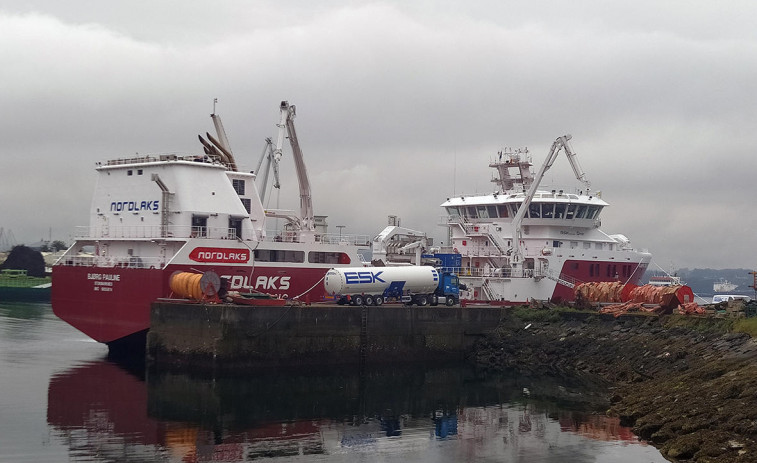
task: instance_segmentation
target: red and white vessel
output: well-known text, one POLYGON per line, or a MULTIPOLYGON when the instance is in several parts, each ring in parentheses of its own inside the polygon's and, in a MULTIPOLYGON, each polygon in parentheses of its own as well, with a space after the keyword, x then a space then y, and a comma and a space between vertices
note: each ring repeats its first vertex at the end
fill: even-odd
POLYGON ((498 301, 504 303, 523 303, 531 300, 574 300, 573 287, 582 282, 611 281, 638 284, 651 260, 650 252, 632 249, 629 239, 623 235, 609 235, 600 230, 600 214, 608 204, 592 191, 569 144, 570 134, 556 139, 547 158, 538 173, 534 175, 528 149, 501 152, 489 165, 497 171, 497 177, 492 180, 497 186, 496 191, 488 195, 461 196, 450 198, 441 205, 448 212, 443 224, 448 227, 448 245, 441 253, 461 254, 460 267, 454 269, 468 289, 467 299, 474 301, 498 301), (540 190, 539 184, 561 150, 565 151, 577 178, 583 185, 574 192, 560 189, 540 190))
POLYGON ((325 296, 323 277, 328 269, 338 266, 362 265, 358 243, 366 247, 369 238, 328 233, 324 216, 314 216, 309 181, 294 126, 295 107, 281 102, 278 143, 274 149, 269 138, 269 159, 277 174, 285 137, 290 141, 299 183, 301 208, 299 212, 265 209, 256 185, 256 174, 238 171, 220 119, 212 114, 218 136, 200 137, 206 154, 197 156, 158 155, 111 160, 96 166, 97 178, 89 225, 78 231, 76 241, 53 267, 52 307, 56 315, 95 340, 116 347, 121 343, 143 345, 144 335, 149 326, 150 304, 158 298, 170 296, 169 279, 176 272, 214 272, 228 281, 228 290, 257 291, 307 302, 322 301, 325 296), (282 231, 267 232, 267 225, 275 218, 285 219, 286 223, 282 231))

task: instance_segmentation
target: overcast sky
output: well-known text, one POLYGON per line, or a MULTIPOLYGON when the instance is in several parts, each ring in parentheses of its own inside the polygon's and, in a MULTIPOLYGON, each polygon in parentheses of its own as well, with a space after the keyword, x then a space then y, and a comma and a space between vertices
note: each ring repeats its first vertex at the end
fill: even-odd
MULTIPOLYGON (((491 192, 489 160, 503 147, 528 147, 538 168, 555 137, 568 133, 589 180, 610 205, 602 215, 602 230, 627 235, 634 246, 649 249, 660 267, 757 268, 755 195, 757 108, 757 2, 646 1, 620 2, 384 1, 369 2, 305 1, 200 1, 0 0, 0 115, 2 126, 0 201, 0 227, 12 231, 19 244, 49 237, 70 241, 77 225, 87 225, 96 162, 141 153, 201 153, 197 135, 213 129, 210 117, 215 97, 232 147, 243 170, 255 169, 265 137, 275 136, 280 100, 297 105, 296 125, 310 175, 316 214, 328 215, 330 226, 345 225, 344 233, 378 234, 390 214, 400 216, 402 225, 424 231, 444 242, 440 204, 452 194, 491 192)), ((298 188, 290 155, 283 160, 280 207, 295 208, 298 188)), ((544 181, 559 186, 576 185, 566 159, 560 158, 544 181)))

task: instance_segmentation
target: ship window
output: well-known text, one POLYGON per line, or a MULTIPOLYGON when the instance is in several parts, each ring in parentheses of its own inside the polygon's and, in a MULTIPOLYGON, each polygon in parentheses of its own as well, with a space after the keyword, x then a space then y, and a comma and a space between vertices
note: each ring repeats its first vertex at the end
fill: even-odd
POLYGON ((603 248, 603 244, 604 243, 599 242, 595 243, 595 249, 600 250, 604 249, 603 248))
POLYGON ((599 276, 600 274, 600 265, 596 263, 589 264, 590 266, 590 276, 592 277, 599 276))
POLYGON ((248 213, 252 212, 251 211, 251 200, 247 198, 240 198, 243 205, 248 213))
POLYGON ((229 223, 228 238, 233 239, 242 238, 242 218, 229 217, 229 223))
POLYGON ((586 219, 593 219, 597 217, 600 209, 598 206, 589 206, 586 219))
POLYGON ((537 203, 533 203, 529 205, 529 217, 532 218, 539 218, 541 217, 541 213, 540 208, 541 204, 537 203))
POLYGON ((496 218, 498 217, 497 210, 497 206, 487 206, 488 214, 490 218, 496 218))
POLYGON ((487 206, 477 206, 478 217, 481 218, 489 218, 489 216, 487 210, 487 206))
POLYGON ((256 249, 254 252, 255 260, 259 262, 279 262, 300 263, 304 263, 304 251, 284 250, 262 249, 256 249))
POLYGON ((555 210, 554 217, 558 219, 562 219, 565 215, 566 205, 563 203, 558 203, 556 204, 555 205, 555 210))
POLYGON ((127 176, 131 176, 133 175, 133 171, 131 170, 127 170, 127 176))
POLYGON ((576 219, 581 219, 585 218, 587 209, 587 205, 579 205, 575 216, 576 219))
POLYGON ((137 174, 139 175, 143 175, 143 171, 142 169, 138 169, 137 174))
POLYGON ((556 248, 560 248, 562 246, 563 242, 561 241, 553 241, 553 247, 556 248))
POLYGON ((572 204, 570 204, 567 206, 565 218, 568 219, 573 219, 575 215, 576 207, 576 205, 572 204))
POLYGON ((578 246, 578 242, 576 241, 571 241, 570 244, 570 248, 573 249, 577 248, 578 246))
POLYGON ((591 247, 591 243, 589 242, 584 242, 583 244, 583 248, 586 249, 590 249, 591 247))
POLYGON ((207 216, 203 216, 193 215, 191 225, 191 236, 196 237, 203 237, 207 236, 207 216))
POLYGON ((239 196, 245 195, 245 180, 241 179, 232 179, 232 185, 234 189, 237 193, 239 196))
POLYGON ((468 218, 477 218, 476 206, 468 206, 466 209, 468 218))
POLYGON ((503 218, 507 218, 509 216, 508 212, 508 208, 507 205, 499 205, 498 208, 499 217, 503 218))
POLYGON ((552 218, 554 215, 554 203, 543 203, 542 206, 542 218, 552 218))
POLYGON ((351 261, 350 257, 345 253, 339 252, 325 252, 311 251, 308 255, 308 262, 313 263, 338 264, 349 264, 351 261))
POLYGON ((518 209, 520 205, 520 203, 512 203, 508 206, 510 207, 511 215, 514 216, 517 214, 518 209))
POLYGON ((458 218, 460 217, 459 210, 457 207, 446 207, 448 214, 451 218, 458 218))

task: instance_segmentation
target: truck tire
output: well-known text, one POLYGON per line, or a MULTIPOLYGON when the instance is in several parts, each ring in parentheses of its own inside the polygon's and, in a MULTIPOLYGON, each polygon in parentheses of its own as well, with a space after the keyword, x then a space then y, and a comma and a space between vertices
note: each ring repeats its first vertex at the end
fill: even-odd
POLYGON ((380 306, 383 304, 384 300, 385 299, 381 296, 376 296, 374 299, 374 305, 379 306, 380 306))
POLYGON ((352 300, 356 306, 361 306, 364 304, 364 300, 362 295, 354 295, 352 298, 352 300))
POLYGON ((373 296, 369 295, 366 295, 364 299, 364 302, 366 306, 374 305, 374 300, 373 296))
POLYGON ((420 306, 426 306, 428 303, 428 299, 426 295, 421 295, 417 296, 417 304, 420 306))
POLYGON ((448 306, 452 306, 456 304, 456 301, 454 296, 450 296, 446 298, 446 305, 448 306))
POLYGON ((435 295, 430 295, 430 305, 433 306, 437 306, 439 302, 439 300, 438 296, 434 294, 435 295))

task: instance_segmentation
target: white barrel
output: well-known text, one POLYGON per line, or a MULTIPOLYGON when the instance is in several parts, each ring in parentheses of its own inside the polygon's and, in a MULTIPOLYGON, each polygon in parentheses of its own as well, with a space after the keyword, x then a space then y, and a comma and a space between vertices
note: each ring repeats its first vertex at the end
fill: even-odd
POLYGON ((374 294, 381 294, 393 283, 401 284, 403 293, 409 292, 416 294, 429 294, 434 292, 438 285, 440 276, 435 268, 427 266, 405 266, 401 267, 350 267, 332 268, 326 273, 324 284, 326 291, 329 295, 374 294))

